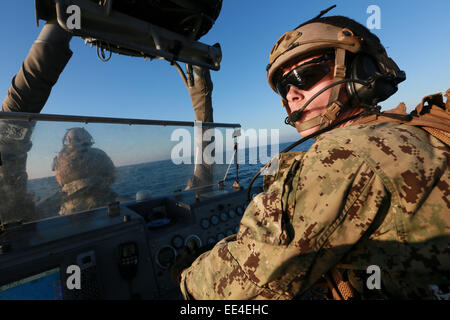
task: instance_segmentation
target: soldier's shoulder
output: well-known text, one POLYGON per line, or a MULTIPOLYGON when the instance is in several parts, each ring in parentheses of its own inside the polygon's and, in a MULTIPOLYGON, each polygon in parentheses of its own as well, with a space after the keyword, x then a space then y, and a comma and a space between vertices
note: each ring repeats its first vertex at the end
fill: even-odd
POLYGON ((109 167, 114 167, 113 161, 112 160, 106 152, 100 149, 96 148, 90 148, 89 152, 90 156, 90 158, 109 167))
POLYGON ((448 165, 448 160, 450 156, 449 147, 422 129, 417 127, 389 122, 382 123, 354 125, 333 130, 320 136, 310 149, 308 158, 311 158, 310 164, 322 168, 330 167, 339 169, 341 172, 348 171, 350 167, 357 168, 359 163, 366 163, 383 181, 392 185, 396 184, 399 189, 403 187, 405 180, 409 177, 419 177, 416 181, 433 181, 433 176, 439 176, 448 165))
POLYGON ((93 147, 91 147, 90 149, 89 147, 89 152, 95 154, 107 155, 106 152, 101 149, 93 147))
POLYGON ((106 152, 101 149, 97 148, 89 148, 89 154, 94 157, 97 157, 103 159, 109 159, 110 161, 110 158, 106 152))
POLYGON ((321 135, 317 139, 315 144, 325 147, 335 145, 350 150, 359 155, 365 157, 375 157, 384 156, 397 158, 403 154, 412 155, 414 149, 419 149, 433 153, 440 150, 445 151, 445 145, 438 140, 434 138, 425 131, 418 127, 390 122, 382 122, 382 123, 354 125, 336 129, 321 135))
POLYGON ((335 129, 320 135, 317 141, 324 140, 335 139, 340 141, 349 139, 354 140, 361 141, 370 139, 371 136, 398 138, 402 135, 408 134, 417 138, 420 136, 424 137, 428 134, 423 130, 417 127, 391 122, 379 122, 381 123, 363 124, 352 125, 335 129))

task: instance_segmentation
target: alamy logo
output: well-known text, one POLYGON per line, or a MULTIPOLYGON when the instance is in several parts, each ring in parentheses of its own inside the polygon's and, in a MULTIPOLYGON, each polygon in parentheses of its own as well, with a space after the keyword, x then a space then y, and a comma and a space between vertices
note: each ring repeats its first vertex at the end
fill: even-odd
POLYGON ((75 5, 71 5, 67 7, 66 13, 71 15, 67 18, 66 24, 67 28, 71 30, 76 29, 78 30, 81 29, 81 10, 79 6, 75 5))
MULTIPOLYGON (((234 160, 234 147, 235 142, 241 147, 248 148, 248 159, 246 157, 246 152, 239 152, 238 164, 246 164, 248 160, 248 164, 265 164, 271 161, 279 152, 279 129, 273 129, 269 130, 265 129, 254 129, 240 130, 236 135, 236 131, 227 129, 224 135, 220 130, 203 128, 201 122, 196 122, 194 129, 194 138, 187 129, 181 128, 174 130, 171 135, 171 141, 179 142, 171 148, 171 159, 173 163, 177 165, 184 164, 192 164, 193 159, 195 164, 231 164, 234 160)), ((278 168, 276 160, 271 162, 270 170, 265 170, 264 174, 272 174, 276 173, 278 168)))
POLYGON ((381 271, 379 266, 375 265, 370 265, 367 269, 367 274, 372 274, 367 278, 366 285, 369 290, 371 290, 375 289, 380 290, 381 288, 381 271))
POLYGON ((67 278, 66 283, 67 289, 71 290, 76 289, 80 290, 81 288, 81 270, 79 266, 77 265, 71 265, 67 267, 66 273, 70 275, 67 278))
POLYGON ((370 29, 381 29, 381 10, 379 6, 375 5, 371 5, 367 8, 366 13, 371 14, 368 18, 366 22, 367 28, 370 29))

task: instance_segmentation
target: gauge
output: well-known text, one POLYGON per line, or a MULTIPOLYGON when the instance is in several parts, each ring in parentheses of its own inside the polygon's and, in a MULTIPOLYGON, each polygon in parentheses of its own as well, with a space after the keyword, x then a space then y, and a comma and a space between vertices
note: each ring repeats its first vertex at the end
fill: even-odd
POLYGON ((190 234, 192 235, 187 236, 185 240, 185 246, 189 247, 189 245, 190 241, 194 240, 196 242, 197 248, 203 247, 202 246, 202 242, 200 238, 196 235, 194 234, 190 234))
POLYGON ((208 244, 212 244, 216 243, 216 239, 212 238, 214 237, 209 237, 207 240, 207 242, 208 244))
POLYGON ((225 235, 223 233, 219 233, 217 236, 217 241, 219 241, 225 238, 225 235))
POLYGON ((213 225, 217 225, 219 223, 219 219, 217 215, 213 215, 210 219, 210 220, 213 225))
POLYGON ((226 234, 227 237, 232 235, 233 233, 233 231, 232 230, 228 230, 227 229, 226 234))
POLYGON ((210 227, 210 221, 208 219, 204 218, 201 221, 201 227, 204 229, 206 229, 210 227))
POLYGON ((220 215, 220 219, 223 223, 224 222, 228 220, 228 216, 226 212, 221 212, 220 215))
POLYGON ((230 210, 228 213, 229 217, 233 219, 234 218, 236 217, 236 212, 234 210, 230 210))
POLYGON ((171 242, 172 246, 177 249, 182 248, 184 244, 184 240, 182 236, 178 235, 176 235, 172 238, 171 242))
POLYGON ((240 216, 242 216, 242 215, 244 211, 242 206, 238 206, 236 209, 237 214, 240 216))
POLYGON ((175 249, 171 246, 167 245, 167 246, 162 247, 157 251, 156 256, 156 262, 160 268, 164 269, 168 269, 174 262, 176 258, 177 254, 175 249))

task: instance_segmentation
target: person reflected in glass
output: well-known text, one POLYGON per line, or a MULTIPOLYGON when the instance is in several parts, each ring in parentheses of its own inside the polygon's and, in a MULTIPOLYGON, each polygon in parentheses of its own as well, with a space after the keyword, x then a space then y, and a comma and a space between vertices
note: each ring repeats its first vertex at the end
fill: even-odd
POLYGON ((59 211, 59 215, 64 215, 95 208, 107 206, 108 204, 116 201, 117 195, 111 188, 116 178, 116 169, 111 159, 105 152, 100 149, 91 147, 95 143, 89 132, 85 128, 77 127, 68 130, 64 136, 62 149, 54 159, 52 169, 55 173, 56 179, 62 190, 62 202, 59 211))

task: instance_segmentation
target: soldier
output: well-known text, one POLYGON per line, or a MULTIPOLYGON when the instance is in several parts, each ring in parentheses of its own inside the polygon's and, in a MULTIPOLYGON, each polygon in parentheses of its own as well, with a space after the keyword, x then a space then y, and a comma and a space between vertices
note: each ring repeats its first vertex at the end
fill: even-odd
POLYGON ((325 17, 321 14, 280 37, 272 50, 267 71, 268 81, 273 90, 280 95, 288 114, 286 122, 296 127, 303 136, 316 136, 316 141, 308 151, 280 154, 278 174, 265 181, 264 191, 251 201, 244 214, 237 234, 223 239, 211 250, 200 254, 193 248, 177 260, 172 270, 173 279, 179 282, 185 299, 303 299, 442 298, 449 289, 450 257, 449 253, 450 233, 449 171, 450 91, 445 106, 441 94, 426 97, 411 115, 406 115, 404 104, 389 112, 380 112, 376 105, 397 91, 397 84, 405 79, 405 75, 389 57, 377 37, 363 26, 351 19, 339 16, 325 17), (372 270, 381 271, 371 278, 372 270))
POLYGON ((68 130, 63 139, 63 148, 54 159, 52 171, 55 171, 56 179, 62 189, 62 194, 63 202, 60 209, 59 214, 63 215, 85 210, 106 206, 110 203, 115 202, 117 195, 109 188, 115 182, 115 166, 111 160, 105 152, 97 148, 92 148, 93 142, 92 136, 83 128, 72 128, 68 130))
MULTIPOLYGON (((30 50, 18 74, 14 76, 7 94, 1 105, 1 112, 22 112, 39 113, 44 106, 54 85, 68 62, 72 54, 69 45, 72 36, 57 25, 56 20, 46 23, 30 50)), ((20 221, 27 222, 42 218, 35 206, 31 196, 27 191, 27 184, 28 176, 26 170, 27 153, 32 147, 31 137, 35 126, 35 122, 8 120, 0 120, 0 201, 1 205, 0 212, 0 220, 4 223, 20 221)))
POLYGON ((27 186, 28 176, 26 170, 27 153, 30 149, 32 145, 31 139, 32 131, 35 125, 35 122, 30 122, 10 120, 0 120, 0 218, 0 222, 4 224, 18 222, 28 222, 38 218, 38 211, 36 211, 32 197, 27 191, 27 186))

